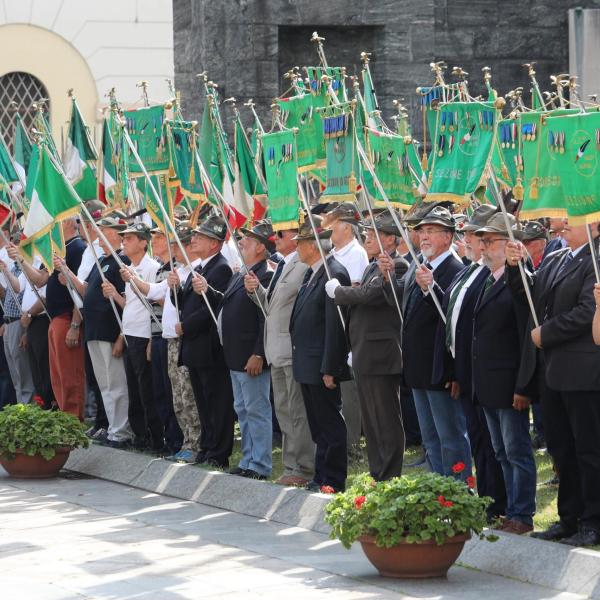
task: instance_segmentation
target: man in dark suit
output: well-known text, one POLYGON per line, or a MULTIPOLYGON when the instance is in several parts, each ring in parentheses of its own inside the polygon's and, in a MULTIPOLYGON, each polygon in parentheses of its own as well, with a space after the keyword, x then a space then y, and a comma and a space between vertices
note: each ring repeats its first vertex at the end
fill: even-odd
MULTIPOLYGON (((224 292, 232 275, 231 269, 221 251, 227 232, 225 221, 219 216, 210 216, 196 229, 192 241, 200 262, 177 292, 181 318, 176 327, 176 333, 181 336, 180 363, 188 368, 191 383, 196 401, 201 424, 200 450, 196 461, 224 468, 228 467, 233 444, 233 432, 234 420, 232 387, 217 329, 204 298, 194 292, 193 281, 201 274, 213 289, 224 292)), ((167 278, 170 288, 181 285, 177 273, 173 270, 167 278)), ((216 313, 216 298, 212 307, 216 313)))
POLYGON ((462 226, 466 258, 470 264, 458 273, 444 294, 442 305, 446 318, 446 324, 439 322, 434 352, 433 383, 449 383, 452 398, 460 400, 466 419, 469 439, 477 476, 477 488, 479 495, 492 497, 493 503, 487 508, 490 521, 506 512, 506 493, 502 470, 494 452, 483 408, 474 401, 472 394, 472 360, 473 316, 477 300, 490 271, 482 262, 479 239, 475 234, 496 212, 495 207, 483 205, 475 209, 471 219, 462 226))
MULTIPOLYGON (((212 288, 203 277, 198 277, 193 284, 195 292, 207 294, 211 302, 215 299, 219 305, 219 321, 221 325, 221 339, 226 363, 228 367, 233 389, 234 407, 240 427, 242 456, 239 465, 228 471, 233 474, 255 479, 268 479, 272 470, 272 414, 270 400, 270 372, 265 358, 264 343, 264 306, 253 303, 244 286, 244 273, 240 272, 234 274, 224 293, 212 288)), ((267 263, 267 257, 274 251, 273 232, 270 222, 261 220, 251 229, 240 229, 244 236, 239 242, 240 251, 245 265, 264 287, 268 287, 273 273, 267 263)))
POLYGON ((466 468, 462 472, 461 477, 469 476, 471 468, 471 453, 466 430, 466 419, 460 403, 452 398, 444 383, 434 384, 432 374, 432 360, 439 317, 439 313, 426 297, 430 293, 428 285, 433 285, 434 292, 441 300, 445 290, 464 265, 451 250, 455 222, 450 212, 441 206, 435 206, 415 227, 419 234, 420 248, 425 264, 411 266, 405 277, 405 283, 399 285, 394 277, 394 282, 402 291, 404 376, 408 386, 412 388, 421 432, 428 462, 433 471, 445 475, 453 475, 452 466, 463 462, 466 468))
MULTIPOLYGON (((560 521, 545 531, 531 535, 545 540, 560 540, 568 545, 585 546, 600 544, 600 448, 598 442, 600 438, 600 347, 595 345, 592 336, 591 323, 596 309, 593 294, 595 278, 592 255, 585 225, 576 226, 566 223, 564 227, 563 236, 568 246, 549 255, 530 279, 534 306, 541 326, 533 328, 531 318, 528 327, 533 344, 540 349, 544 366, 545 386, 541 398, 547 446, 559 472, 558 511, 560 521)), ((518 244, 508 244, 506 249, 507 267, 507 281, 516 295, 525 302, 523 285, 517 268, 518 260, 526 256, 525 248, 518 244)), ((525 372, 535 368, 535 348, 527 346, 522 360, 529 366, 525 372)), ((598 223, 590 225, 597 254, 598 242, 598 223)))
POLYGON ((507 495, 506 519, 501 527, 503 531, 516 534, 524 534, 533 530, 533 515, 535 511, 536 467, 529 432, 529 412, 530 400, 519 387, 517 380, 523 336, 527 319, 527 306, 515 301, 504 280, 505 258, 505 247, 509 239, 509 232, 506 226, 507 218, 515 236, 521 236, 516 229, 514 216, 497 213, 476 233, 480 238, 482 258, 490 273, 481 292, 474 311, 472 352, 473 396, 483 407, 496 456, 502 467, 507 495))
MULTIPOLYGON (((300 383, 312 437, 316 445, 315 468, 314 479, 306 487, 314 492, 324 486, 330 486, 336 491, 344 491, 347 474, 347 432, 341 409, 340 382, 349 380, 350 376, 347 360, 348 350, 344 329, 340 317, 341 312, 325 291, 327 276, 318 243, 325 255, 329 250, 330 230, 322 230, 321 219, 315 215, 312 219, 315 223, 317 239, 308 218, 301 227, 297 235, 299 259, 308 266, 293 309, 290 324, 292 347, 292 362, 294 378, 300 383)), ((334 257, 329 257, 326 262, 332 278, 336 278, 342 285, 350 286, 350 278, 345 268, 334 257)))
MULTIPOLYGON (((404 447, 404 434, 400 401, 400 382, 402 366, 401 339, 401 318, 396 306, 388 304, 383 291, 384 277, 376 261, 372 261, 367 268, 358 287, 342 286, 335 278, 325 284, 326 291, 338 306, 349 306, 349 322, 348 331, 352 356, 352 363, 360 402, 363 430, 365 434, 371 475, 379 481, 402 475, 404 447)), ((395 261, 395 277, 402 278, 408 268, 408 263, 397 255, 396 249, 399 233, 390 214, 386 212, 376 216, 374 225, 369 222, 365 245, 377 244, 375 230, 377 230, 385 251, 395 261)))

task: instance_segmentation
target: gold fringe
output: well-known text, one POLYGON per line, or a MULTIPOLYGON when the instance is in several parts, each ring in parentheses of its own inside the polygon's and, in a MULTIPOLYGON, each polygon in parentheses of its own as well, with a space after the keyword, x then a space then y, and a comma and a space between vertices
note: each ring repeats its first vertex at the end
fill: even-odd
POLYGON ((508 170, 505 164, 503 164, 501 169, 502 177, 506 180, 510 179, 509 178, 509 175, 508 170))
POLYGON ((296 220, 294 220, 278 223, 272 223, 272 227, 273 231, 276 231, 290 229, 297 229, 299 226, 299 222, 297 218, 296 220))
POLYGON ((516 183, 513 188, 513 197, 515 200, 522 201, 524 198, 524 190, 521 179, 522 178, 518 177, 516 183))
POLYGON ((530 199, 535 200, 539 199, 539 191, 537 182, 537 178, 533 178, 532 180, 530 189, 529 194, 530 199))
POLYGON ((423 152, 421 160, 421 167, 423 171, 426 171, 428 168, 428 158, 426 153, 424 152, 423 152))

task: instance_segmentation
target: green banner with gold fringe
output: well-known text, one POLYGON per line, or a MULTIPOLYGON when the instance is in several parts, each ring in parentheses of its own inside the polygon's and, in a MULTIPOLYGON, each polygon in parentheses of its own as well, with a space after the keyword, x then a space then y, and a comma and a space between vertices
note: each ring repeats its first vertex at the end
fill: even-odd
POLYGON ((296 137, 298 152, 298 168, 301 173, 316 167, 318 158, 324 158, 325 152, 322 135, 320 129, 321 118, 315 110, 315 104, 322 105, 323 101, 317 103, 315 95, 307 94, 285 98, 278 98, 276 101, 279 106, 282 123, 289 129, 298 128, 298 132, 296 137))
POLYGON ((485 187, 488 175, 487 168, 490 163, 496 132, 498 113, 493 102, 453 102, 439 106, 435 144, 433 150, 433 164, 430 171, 426 201, 435 201, 448 200, 461 205, 469 205, 472 194, 481 194, 485 187))
POLYGON ((318 110, 322 117, 323 133, 326 145, 326 186, 319 202, 343 201, 347 200, 354 201, 358 183, 360 179, 360 165, 356 145, 354 115, 355 104, 350 101, 318 110))
MULTIPOLYGON (((414 189, 416 190, 410 170, 409 163, 409 156, 403 138, 397 135, 384 133, 373 129, 367 129, 367 145, 369 158, 373 166, 377 177, 382 186, 389 201, 395 203, 402 208, 409 208, 415 201, 414 189)), ((374 198, 376 206, 387 206, 378 187, 372 184, 372 188, 365 180, 370 195, 374 198)))
MULTIPOLYGON (((166 131, 164 127, 165 115, 165 106, 146 107, 124 112, 125 124, 132 141, 148 173, 153 174, 167 173, 169 169, 169 155, 166 140, 166 131)), ((129 171, 131 176, 138 177, 144 174, 130 150, 129 171)))
POLYGON ((268 209, 274 231, 298 227, 299 222, 300 202, 298 193, 297 168, 297 152, 294 130, 285 130, 277 132, 262 134, 263 157, 268 194, 268 209))

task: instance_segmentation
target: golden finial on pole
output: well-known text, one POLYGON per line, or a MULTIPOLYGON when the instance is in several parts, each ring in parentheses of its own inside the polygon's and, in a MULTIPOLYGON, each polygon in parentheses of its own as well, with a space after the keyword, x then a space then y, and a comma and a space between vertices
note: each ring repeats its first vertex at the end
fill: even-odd
POLYGON ((370 62, 370 58, 372 53, 363 51, 360 55, 360 58, 362 62, 365 66, 370 62))

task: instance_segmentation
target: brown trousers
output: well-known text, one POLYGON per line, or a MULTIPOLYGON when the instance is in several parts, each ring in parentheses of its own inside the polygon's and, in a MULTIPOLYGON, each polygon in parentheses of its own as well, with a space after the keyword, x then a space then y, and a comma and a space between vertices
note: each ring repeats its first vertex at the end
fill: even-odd
POLYGON ((74 348, 67 347, 65 339, 70 327, 71 319, 70 314, 63 314, 52 319, 48 331, 49 361, 51 382, 54 395, 60 410, 70 413, 82 420, 84 415, 85 389, 84 352, 82 344, 83 331, 80 332, 80 344, 74 348))

